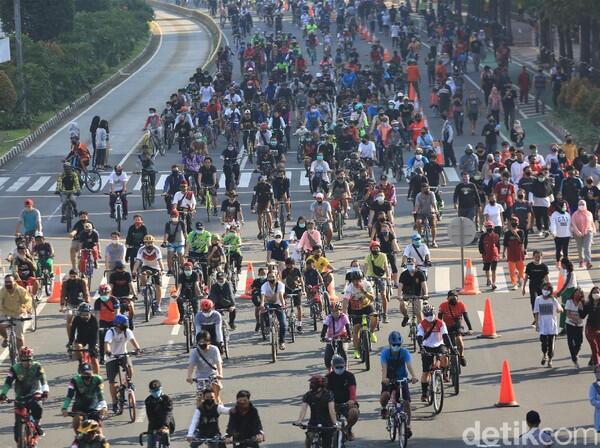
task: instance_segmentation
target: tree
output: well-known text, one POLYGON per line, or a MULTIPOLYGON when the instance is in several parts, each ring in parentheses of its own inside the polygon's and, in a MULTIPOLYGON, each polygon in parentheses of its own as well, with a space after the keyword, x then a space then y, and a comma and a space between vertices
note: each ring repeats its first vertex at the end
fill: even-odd
POLYGON ((0 71, 0 112, 8 112, 13 110, 16 104, 17 99, 17 95, 16 90, 12 82, 8 76, 4 71, 0 71))
MULTIPOLYGON (((75 11, 74 0, 21 0, 22 30, 24 34, 28 35, 34 40, 53 40, 62 33, 70 31, 73 27, 75 11)), ((0 17, 5 31, 10 32, 14 32, 14 17, 13 0, 0 0, 0 17)))

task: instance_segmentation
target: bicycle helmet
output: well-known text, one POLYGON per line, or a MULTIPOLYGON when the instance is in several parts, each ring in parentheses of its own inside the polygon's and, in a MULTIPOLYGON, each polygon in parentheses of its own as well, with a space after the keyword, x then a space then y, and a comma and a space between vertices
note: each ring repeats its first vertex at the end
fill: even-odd
POLYGON ((126 316, 122 315, 117 315, 113 320, 113 325, 115 326, 128 327, 129 325, 129 320, 126 316))
POLYGON ((343 357, 339 355, 335 355, 332 357, 331 364, 333 368, 338 367, 345 367, 346 363, 343 357))
POLYGON ((380 248, 381 246, 379 242, 375 240, 372 240, 369 245, 369 249, 380 248))
POLYGON ((96 420, 88 419, 81 422, 77 429, 77 432, 81 434, 85 434, 99 431, 99 424, 96 420))
POLYGON ((200 302, 200 310, 203 312, 210 312, 213 308, 213 302, 209 299, 202 299, 200 302))
POLYGON ((350 273, 350 279, 351 281, 358 280, 362 280, 364 277, 363 273, 360 271, 354 271, 350 273))
POLYGON ((317 374, 310 377, 309 381, 311 389, 316 389, 326 387, 327 383, 327 379, 324 375, 317 374))
POLYGON ((428 304, 423 307, 423 315, 427 317, 428 316, 433 316, 435 311, 433 306, 428 304))
POLYGON ((79 366, 78 371, 78 372, 80 375, 84 375, 89 374, 90 377, 94 371, 89 363, 83 363, 79 366))
POLYGON ((44 236, 42 232, 40 231, 36 231, 34 235, 35 238, 43 238, 44 236))
POLYGON ((71 170, 72 168, 72 167, 71 163, 67 162, 66 162, 64 163, 63 164, 63 169, 66 169, 71 170))
POLYGON ((403 341, 401 334, 397 331, 391 331, 388 337, 388 341, 389 345, 402 345, 403 341))
POLYGON ((324 198, 324 197, 323 193, 318 193, 315 195, 315 199, 319 200, 317 199, 319 199, 323 200, 324 198))
POLYGON ((110 293, 111 291, 111 289, 109 285, 107 284, 101 284, 98 288, 98 293, 101 295, 106 295, 110 293))
POLYGON ((144 244, 145 243, 149 243, 153 244, 155 240, 153 236, 151 235, 145 235, 143 239, 144 244))
POLYGON ((90 223, 85 223, 83 227, 84 230, 92 230, 93 228, 92 224, 90 223))
POLYGON ((361 103, 356 103, 355 107, 354 107, 356 111, 361 111, 363 108, 363 104, 361 103))
POLYGON ((333 308, 336 310, 341 311, 343 310, 343 305, 342 301, 337 301, 334 306, 333 308))
POLYGON ((19 353, 19 357, 20 361, 32 360, 33 356, 33 350, 30 348, 25 346, 20 349, 19 353))
POLYGON ((33 200, 28 198, 24 202, 24 206, 32 206, 32 208, 34 204, 33 200))
POLYGON ((81 303, 78 308, 78 313, 91 313, 92 309, 90 305, 87 303, 81 303))

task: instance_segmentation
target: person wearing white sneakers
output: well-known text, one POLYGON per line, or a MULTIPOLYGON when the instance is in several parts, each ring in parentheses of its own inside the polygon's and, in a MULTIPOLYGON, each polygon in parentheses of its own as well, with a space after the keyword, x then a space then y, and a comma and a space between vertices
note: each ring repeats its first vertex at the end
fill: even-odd
POLYGON ((534 306, 534 319, 536 331, 538 331, 540 335, 541 348, 543 356, 541 362, 541 366, 546 364, 550 369, 552 366, 552 359, 554 356, 554 345, 556 336, 558 333, 558 322, 557 315, 563 311, 563 308, 552 294, 553 290, 552 284, 548 283, 542 286, 542 295, 537 297, 534 306))

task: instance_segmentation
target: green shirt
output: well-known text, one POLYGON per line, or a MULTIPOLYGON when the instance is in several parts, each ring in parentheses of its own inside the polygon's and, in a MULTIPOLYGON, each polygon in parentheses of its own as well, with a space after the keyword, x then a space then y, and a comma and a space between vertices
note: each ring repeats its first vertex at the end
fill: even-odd
POLYGON ((187 238, 187 242, 190 248, 190 252, 205 254, 208 253, 208 247, 210 244, 212 235, 209 231, 205 230, 201 232, 194 230, 188 234, 187 238))
POLYGON ((226 233, 223 237, 223 244, 226 249, 226 254, 233 253, 241 254, 241 239, 239 235, 235 233, 226 233), (226 246, 232 246, 228 248, 226 246))
POLYGON ((101 375, 93 375, 89 384, 85 383, 80 375, 77 375, 69 382, 67 395, 63 403, 62 409, 67 410, 72 400, 76 399, 73 408, 74 410, 83 412, 92 410, 96 410, 99 404, 106 405, 103 393, 103 381, 101 375))
POLYGON ((30 395, 41 390, 48 390, 44 369, 39 363, 33 362, 30 368, 26 369, 19 363, 15 364, 10 368, 4 384, 1 391, 5 396, 9 389, 14 385, 16 400, 28 395, 30 395))
POLYGON ((374 271, 373 266, 375 266, 380 269, 385 270, 387 263, 387 257, 384 253, 380 252, 376 258, 371 252, 366 258, 365 256, 364 262, 366 266, 366 271, 367 269, 366 275, 369 277, 378 277, 382 278, 385 274, 380 275, 376 275, 374 271))

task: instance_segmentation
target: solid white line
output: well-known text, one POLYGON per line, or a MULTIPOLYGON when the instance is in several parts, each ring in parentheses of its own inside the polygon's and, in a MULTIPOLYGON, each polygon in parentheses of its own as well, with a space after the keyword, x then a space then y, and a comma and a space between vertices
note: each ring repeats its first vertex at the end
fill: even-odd
POLYGON ((477 314, 479 318, 481 326, 483 327, 484 313, 482 310, 477 310, 477 314))
POLYGON ((300 186, 308 186, 309 184, 309 178, 307 177, 303 174, 301 174, 300 181, 300 186))
POLYGON ((0 186, 1 188, 4 184, 5 183, 11 178, 8 177, 0 177, 0 186))
POLYGON ((177 336, 179 333, 181 326, 182 325, 177 324, 175 325, 174 325, 171 331, 171 335, 173 336, 177 336))
POLYGON ((555 134, 545 125, 541 122, 537 122, 538 125, 547 132, 550 136, 556 140, 556 142, 561 142, 562 140, 555 134))
POLYGON ((166 180, 168 176, 167 174, 162 174, 164 175, 161 175, 157 182, 156 187, 155 185, 156 190, 158 190, 162 191, 166 180))
POLYGON ((162 46, 163 40, 163 33, 157 21, 155 23, 160 35, 157 48, 149 60, 147 61, 127 78, 98 99, 82 112, 58 129, 34 149, 26 154, 25 157, 29 158, 34 155, 52 139, 66 128, 71 121, 76 121, 117 89, 124 85, 153 61, 162 46))
POLYGON ((29 191, 39 191, 46 183, 50 178, 50 176, 42 176, 32 185, 26 190, 29 191))
POLYGON ((143 423, 146 417, 146 413, 145 408, 142 408, 139 413, 136 419, 136 423, 143 423))
POLYGON ((447 292, 450 288, 450 267, 444 266, 437 266, 434 270, 435 275, 434 276, 434 293, 443 293, 447 292))
POLYGON ((448 182, 459 182, 460 180, 457 173, 456 169, 453 167, 445 167, 444 169, 448 182))
POLYGON ((138 191, 141 190, 141 175, 138 180, 133 189, 134 191, 138 191))
POLYGON ((19 177, 13 184, 6 189, 6 192, 14 192, 18 190, 26 183, 30 180, 30 176, 22 176, 24 177, 19 177))
POLYGON ((144 137, 144 135, 142 135, 134 144, 124 156, 118 164, 122 166, 127 160, 134 151, 135 151, 142 141, 144 137))

